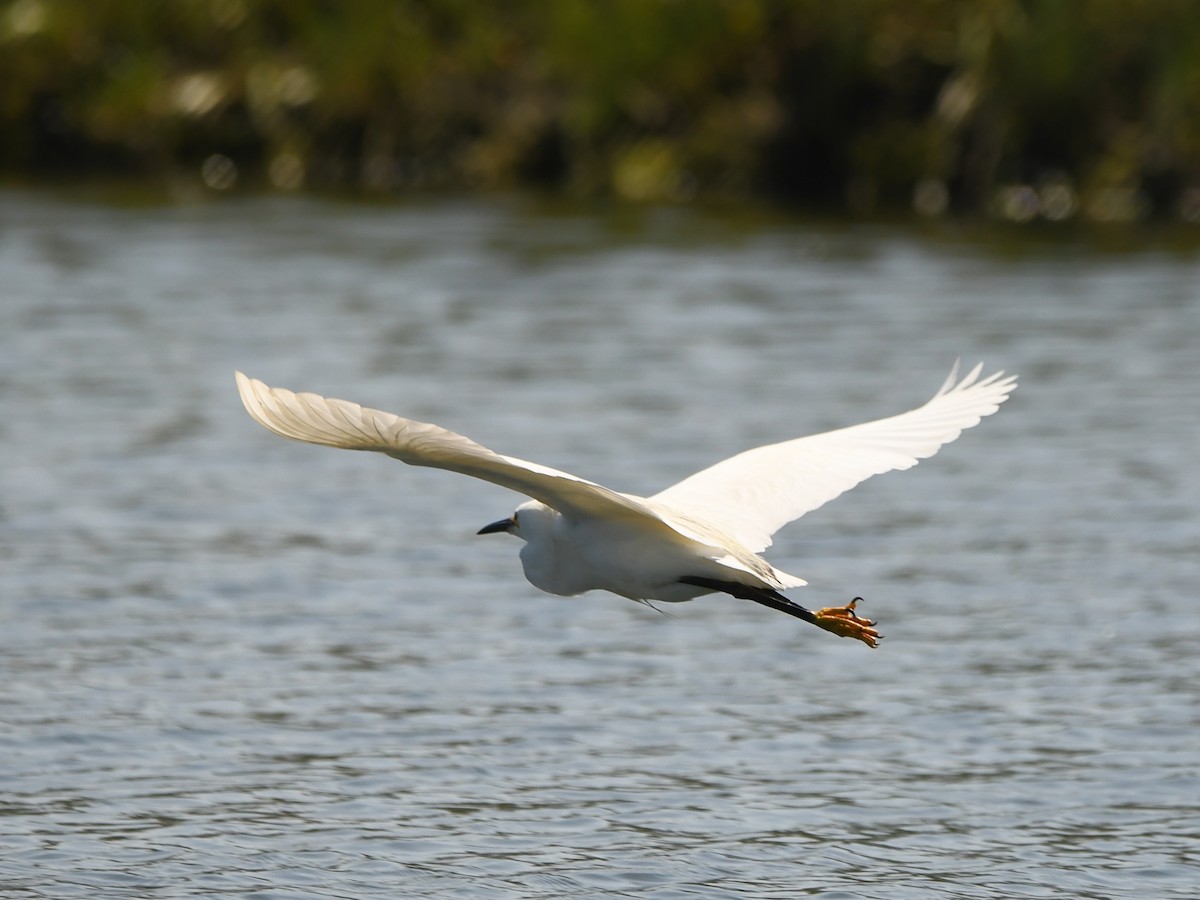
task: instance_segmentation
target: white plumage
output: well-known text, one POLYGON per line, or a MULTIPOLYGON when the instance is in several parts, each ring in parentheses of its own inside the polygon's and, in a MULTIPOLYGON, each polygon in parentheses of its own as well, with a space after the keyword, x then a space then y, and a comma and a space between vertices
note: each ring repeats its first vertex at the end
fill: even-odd
POLYGON ((805 585, 804 580, 777 569, 760 556, 777 530, 875 474, 911 467, 998 409, 1016 385, 1016 378, 999 373, 980 379, 981 364, 960 380, 956 365, 939 391, 924 405, 897 416, 748 450, 718 463, 649 498, 620 493, 565 472, 499 454, 446 429, 344 401, 273 387, 236 372, 238 390, 249 415, 271 431, 301 441, 340 448, 381 452, 410 464, 442 468, 479 478, 530 496, 511 517, 483 528, 480 533, 506 531, 526 540, 520 556, 528 580, 543 591, 568 596, 600 588, 635 600, 679 602, 718 590, 782 610, 833 632, 875 645, 879 633, 849 605, 810 612, 779 594, 780 589, 805 585))

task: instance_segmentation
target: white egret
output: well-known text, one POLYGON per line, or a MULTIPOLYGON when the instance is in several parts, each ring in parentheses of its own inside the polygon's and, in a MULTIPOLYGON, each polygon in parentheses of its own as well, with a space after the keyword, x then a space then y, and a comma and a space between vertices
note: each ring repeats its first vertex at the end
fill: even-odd
POLYGON ((509 517, 483 527, 478 534, 505 532, 525 540, 520 556, 526 577, 535 586, 554 595, 575 595, 599 588, 639 602, 681 602, 718 591, 780 610, 833 633, 876 646, 880 637, 873 622, 856 614, 857 597, 845 606, 810 611, 779 593, 807 582, 774 567, 760 555, 780 527, 815 509, 873 475, 911 467, 995 411, 1016 386, 1016 377, 999 372, 981 379, 981 364, 960 380, 957 363, 941 388, 926 404, 902 414, 820 434, 754 448, 724 460, 649 498, 621 493, 564 472, 497 453, 447 429, 348 402, 274 387, 236 372, 238 390, 247 411, 259 424, 284 437, 326 446, 381 452, 410 464, 446 469, 479 478, 531 497, 509 517))

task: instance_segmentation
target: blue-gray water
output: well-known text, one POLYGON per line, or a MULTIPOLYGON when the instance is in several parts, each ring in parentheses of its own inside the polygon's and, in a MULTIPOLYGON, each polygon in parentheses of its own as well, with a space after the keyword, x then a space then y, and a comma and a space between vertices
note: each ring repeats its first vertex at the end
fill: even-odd
POLYGON ((999 246, 1002 238, 748 221, 677 212, 598 218, 496 202, 367 207, 306 200, 248 200, 174 207, 118 207, 14 192, 0 195, 0 889, 5 898, 777 897, 882 898, 1195 897, 1200 880, 1200 255, 1187 251, 1102 251, 1087 239, 999 246), (609 595, 550 598, 523 581, 512 538, 473 536, 520 499, 472 479, 280 440, 249 421, 235 395, 232 370, 446 424, 498 449, 644 494, 747 446, 899 412, 927 400, 957 355, 1021 374, 1021 387, 1001 411, 915 470, 876 478, 780 533, 770 558, 811 582, 794 596, 811 607, 862 595, 888 638, 876 652, 749 603, 713 596, 659 613, 609 595))

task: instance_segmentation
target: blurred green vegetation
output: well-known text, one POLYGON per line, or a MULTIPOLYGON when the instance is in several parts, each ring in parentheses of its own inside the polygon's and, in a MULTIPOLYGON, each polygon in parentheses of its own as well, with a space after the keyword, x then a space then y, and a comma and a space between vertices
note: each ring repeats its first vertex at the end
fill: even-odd
POLYGON ((216 189, 257 183, 282 189, 346 187, 384 193, 415 189, 535 187, 571 195, 653 201, 755 197, 792 205, 863 212, 902 208, 925 214, 983 211, 1013 219, 1135 219, 1150 215, 1200 220, 1200 6, 1192 0, 356 0, 0 0, 0 171, 8 180, 110 175, 196 180, 216 189))

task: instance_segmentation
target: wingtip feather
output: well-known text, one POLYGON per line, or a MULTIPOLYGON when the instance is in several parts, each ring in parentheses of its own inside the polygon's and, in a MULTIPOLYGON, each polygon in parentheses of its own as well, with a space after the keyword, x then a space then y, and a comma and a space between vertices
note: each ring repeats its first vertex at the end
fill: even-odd
POLYGON ((958 380, 958 374, 961 362, 961 357, 957 357, 954 362, 948 375, 935 395, 940 396, 948 392, 955 387, 958 380))

